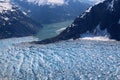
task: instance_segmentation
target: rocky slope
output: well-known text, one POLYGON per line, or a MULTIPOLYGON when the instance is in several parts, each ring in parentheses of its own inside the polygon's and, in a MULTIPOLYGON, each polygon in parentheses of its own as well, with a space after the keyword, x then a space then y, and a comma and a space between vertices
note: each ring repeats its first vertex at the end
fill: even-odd
POLYGON ((87 9, 90 5, 87 3, 81 2, 77 0, 76 1, 72 0, 51 0, 53 1, 49 0, 25 0, 27 1, 23 0, 22 1, 20 0, 12 0, 12 2, 13 2, 18 5, 19 5, 20 8, 29 14, 30 17, 36 21, 41 23, 43 24, 54 23, 68 20, 72 20, 78 15, 87 9))
POLYGON ((75 39, 82 37, 93 36, 106 36, 112 39, 119 40, 120 40, 120 0, 107 0, 100 2, 101 3, 95 5, 91 7, 78 17, 74 20, 74 22, 59 35, 53 38, 48 39, 38 42, 35 43, 49 43, 58 41, 62 40, 75 39))
POLYGON ((29 18, 26 13, 19 10, 16 6, 12 4, 8 1, 7 2, 5 1, 0 1, 0 39, 6 38, 17 37, 28 36, 36 34, 40 29, 42 26, 38 23, 29 18))

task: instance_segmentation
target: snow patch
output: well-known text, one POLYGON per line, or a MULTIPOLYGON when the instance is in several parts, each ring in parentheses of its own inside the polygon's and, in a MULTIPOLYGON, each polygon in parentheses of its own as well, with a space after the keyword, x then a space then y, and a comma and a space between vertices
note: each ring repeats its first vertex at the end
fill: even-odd
POLYGON ((90 12, 92 8, 92 6, 88 8, 89 9, 84 12, 90 12))
POLYGON ((5 17, 4 20, 7 21, 10 19, 7 17, 5 17))
POLYGON ((100 41, 114 41, 116 40, 112 40, 107 37, 100 36, 96 37, 98 36, 94 36, 92 37, 88 37, 80 38, 81 41, 81 39, 83 40, 87 40, 100 41))
POLYGON ((100 25, 99 23, 94 31, 94 34, 98 36, 101 36, 99 35, 104 36, 109 36, 109 32, 108 34, 107 29, 102 30, 100 29, 100 25))
POLYGON ((58 34, 65 30, 66 28, 67 27, 59 29, 55 32, 58 34))
POLYGON ((61 5, 65 4, 65 1, 63 0, 27 0, 27 1, 32 3, 37 4, 40 6, 41 5, 61 5))
POLYGON ((119 18, 118 24, 120 24, 120 20, 119 18))
POLYGON ((98 1, 94 4, 96 5, 104 2, 106 0, 96 0, 98 1))
POLYGON ((86 14, 87 13, 83 13, 80 17, 81 18, 83 18, 86 14))
POLYGON ((109 2, 108 9, 112 11, 113 11, 114 4, 114 0, 112 0, 110 4, 109 2))
POLYGON ((64 0, 48 0, 48 2, 46 3, 53 4, 61 4, 59 5, 64 4, 64 0))
POLYGON ((89 13, 91 10, 93 6, 90 7, 79 17, 82 18, 87 14, 85 13, 89 13))
POLYGON ((101 30, 100 28, 100 24, 98 24, 94 30, 92 31, 94 32, 87 31, 86 33, 82 34, 80 34, 81 39, 82 38, 87 38, 85 37, 89 38, 92 37, 90 38, 98 37, 102 37, 100 36, 104 37, 109 38, 110 35, 109 34, 107 31, 107 29, 101 30))
POLYGON ((25 15, 27 15, 27 13, 23 11, 22 13, 25 15))
POLYGON ((11 4, 8 2, 0 2, 0 13, 4 12, 2 11, 12 10, 12 4, 11 4))

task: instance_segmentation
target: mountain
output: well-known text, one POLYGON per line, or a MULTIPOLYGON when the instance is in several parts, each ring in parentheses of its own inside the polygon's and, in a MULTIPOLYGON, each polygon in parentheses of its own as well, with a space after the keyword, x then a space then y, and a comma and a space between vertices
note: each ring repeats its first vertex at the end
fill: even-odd
POLYGON ((79 0, 64 0, 66 1, 62 0, 12 0, 12 2, 16 4, 23 10, 34 20, 43 24, 47 24, 52 23, 60 22, 68 20, 72 20, 76 18, 75 17, 87 9, 90 5, 90 4, 78 1, 79 0))
POLYGON ((42 26, 38 23, 29 18, 25 12, 20 11, 20 9, 17 9, 19 8, 8 1, 0 1, 0 39, 7 38, 16 37, 20 37, 33 35, 37 33, 40 29, 42 26))
POLYGON ((105 36, 110 38, 111 39, 120 40, 120 0, 105 0, 99 3, 100 4, 95 4, 95 5, 91 7, 78 17, 74 20, 74 22, 61 33, 57 36, 53 38, 48 39, 38 42, 35 43, 50 43, 59 41, 63 40, 74 39, 91 36, 105 36))

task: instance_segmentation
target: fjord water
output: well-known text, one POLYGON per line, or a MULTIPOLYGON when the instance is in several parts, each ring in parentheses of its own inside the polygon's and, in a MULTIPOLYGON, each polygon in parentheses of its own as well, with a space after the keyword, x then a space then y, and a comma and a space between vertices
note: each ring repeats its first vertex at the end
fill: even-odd
POLYGON ((28 37, 29 38, 25 38, 0 40, 0 44, 1 42, 9 46, 4 47, 4 50, 2 47, 4 46, 0 46, 0 56, 0 80, 120 80, 120 42, 107 40, 91 40, 81 39, 73 41, 74 40, 70 40, 57 43, 48 44, 46 45, 32 44, 20 43, 23 42, 28 42, 32 39, 28 37), (15 45, 8 44, 7 40, 8 41, 15 45))
POLYGON ((42 25, 44 26, 42 30, 39 30, 41 31, 37 34, 37 38, 38 36, 39 40, 42 40, 48 38, 55 37, 56 36, 67 27, 74 21, 72 20, 67 21, 56 23, 46 24, 42 25))

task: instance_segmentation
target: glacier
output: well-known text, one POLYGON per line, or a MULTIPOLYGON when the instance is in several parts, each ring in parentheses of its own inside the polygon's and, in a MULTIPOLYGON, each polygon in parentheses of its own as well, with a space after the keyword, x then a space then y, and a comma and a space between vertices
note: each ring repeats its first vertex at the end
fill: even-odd
POLYGON ((72 40, 64 41, 56 43, 48 44, 44 45, 32 44, 27 43, 27 42, 37 40, 37 39, 30 37, 24 38, 26 37, 22 38, 14 38, 10 39, 0 40, 0 50, 0 80, 120 80, 120 42, 111 40, 95 40, 79 39, 74 41, 72 40))

